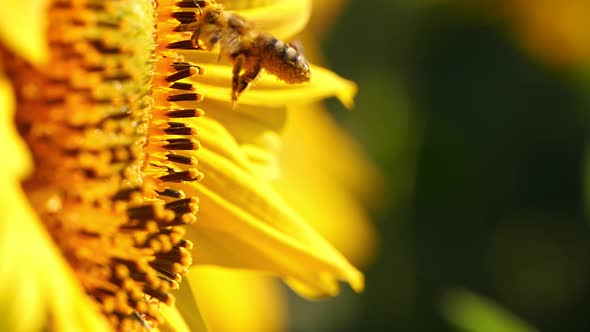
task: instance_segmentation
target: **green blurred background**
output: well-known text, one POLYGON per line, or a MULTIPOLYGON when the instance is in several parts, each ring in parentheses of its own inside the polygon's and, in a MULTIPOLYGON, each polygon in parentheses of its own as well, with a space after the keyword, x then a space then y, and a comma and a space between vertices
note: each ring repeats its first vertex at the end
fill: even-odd
MULTIPOLYGON (((560 16, 574 15, 586 5, 561 13, 561 2, 553 1, 552 19, 544 22, 533 1, 464 1, 351 1, 322 42, 329 67, 360 85, 354 112, 345 111, 335 100, 328 103, 334 115, 364 146, 386 176, 385 190, 379 207, 372 210, 381 239, 377 258, 366 270, 367 288, 361 296, 347 292, 337 299, 309 304, 292 296, 293 331, 590 331, 590 245, 585 188, 589 109, 589 90, 587 45, 569 45, 590 38, 583 28, 566 30, 577 35, 561 43, 550 33, 577 18, 560 16), (535 30, 527 25, 527 16, 541 22, 535 30)), ((583 15, 590 20, 590 10, 583 15)))

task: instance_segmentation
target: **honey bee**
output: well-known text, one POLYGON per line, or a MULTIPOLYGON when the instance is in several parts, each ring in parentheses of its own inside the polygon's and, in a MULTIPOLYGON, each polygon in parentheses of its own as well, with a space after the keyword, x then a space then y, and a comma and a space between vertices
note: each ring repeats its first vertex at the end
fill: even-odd
POLYGON ((310 67, 299 49, 274 37, 267 33, 259 31, 249 22, 244 18, 236 14, 224 11, 223 5, 208 1, 194 1, 199 13, 196 17, 196 21, 180 26, 178 31, 193 31, 191 39, 193 47, 211 51, 218 44, 220 48, 220 56, 227 56, 233 64, 231 101, 235 103, 241 95, 257 77, 263 69, 289 84, 308 82, 311 77, 310 67))

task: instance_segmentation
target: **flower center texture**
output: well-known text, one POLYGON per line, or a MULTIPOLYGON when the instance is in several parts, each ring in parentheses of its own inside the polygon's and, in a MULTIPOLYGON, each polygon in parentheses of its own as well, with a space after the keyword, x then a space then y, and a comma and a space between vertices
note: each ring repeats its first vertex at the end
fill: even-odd
POLYGON ((199 148, 195 129, 184 121, 204 114, 195 106, 202 98, 193 85, 182 80, 200 74, 200 68, 184 61, 174 50, 188 34, 174 32, 175 26, 199 12, 195 1, 140 1, 53 0, 48 7, 50 60, 46 66, 34 67, 12 55, 3 55, 17 98, 16 124, 34 159, 34 172, 23 184, 27 197, 89 296, 95 301, 114 328, 123 331, 153 327, 162 322, 159 305, 172 305, 174 298, 170 292, 177 288, 191 261, 191 243, 183 239, 186 225, 196 222, 198 199, 187 196, 177 187, 180 183, 200 180, 203 176, 196 168, 195 150, 199 148))

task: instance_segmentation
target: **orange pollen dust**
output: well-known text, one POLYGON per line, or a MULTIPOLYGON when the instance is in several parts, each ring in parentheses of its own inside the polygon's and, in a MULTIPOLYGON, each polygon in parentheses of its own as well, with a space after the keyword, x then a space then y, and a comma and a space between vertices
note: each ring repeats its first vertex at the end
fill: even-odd
POLYGON ((193 1, 129 1, 51 0, 48 11, 50 59, 47 65, 34 67, 0 46, 0 58, 14 87, 17 100, 16 124, 34 159, 35 171, 22 185, 31 204, 88 294, 96 303, 116 331, 146 330, 163 322, 158 306, 173 304, 172 290, 176 289, 191 263, 191 243, 183 239, 185 226, 196 221, 198 199, 187 196, 178 188, 179 183, 201 180, 203 175, 196 169, 195 151, 199 148, 195 130, 187 121, 202 115, 203 111, 195 107, 202 97, 187 79, 202 72, 200 68, 183 60, 173 45, 173 38, 190 38, 190 34, 174 32, 175 25, 181 24, 184 16, 194 16, 198 5, 193 1), (138 13, 137 5, 146 9, 138 13))

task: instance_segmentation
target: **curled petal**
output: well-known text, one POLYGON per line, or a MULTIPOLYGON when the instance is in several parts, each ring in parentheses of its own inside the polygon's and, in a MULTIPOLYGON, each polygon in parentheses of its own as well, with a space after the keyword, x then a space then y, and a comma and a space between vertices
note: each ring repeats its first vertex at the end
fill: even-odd
POLYGON ((205 118, 199 119, 200 139, 200 144, 207 146, 207 149, 217 154, 222 155, 235 166, 240 168, 245 171, 250 173, 255 174, 246 156, 242 154, 238 144, 228 130, 218 122, 205 118))
POLYGON ((201 137, 211 149, 218 148, 222 149, 229 144, 234 148, 233 160, 239 161, 240 167, 245 167, 269 180, 276 179, 281 173, 278 157, 282 146, 282 139, 279 133, 283 130, 286 118, 286 108, 269 108, 249 106, 240 107, 234 110, 229 109, 229 105, 224 102, 203 102, 209 108, 216 111, 208 113, 206 118, 203 118, 203 125, 201 129, 201 137), (208 120, 215 119, 215 121, 208 120))
POLYGON ((276 281, 267 276, 263 276, 254 272, 238 271, 215 267, 198 266, 193 268, 188 276, 190 284, 194 291, 204 316, 211 331, 256 331, 261 332, 284 331, 286 327, 287 315, 286 301, 284 294, 276 281))
POLYGON ((201 103, 205 108, 213 111, 207 113, 207 118, 215 119, 219 123, 228 130, 239 144, 247 143, 251 143, 261 135, 270 131, 279 133, 284 129, 287 118, 286 107, 282 106, 276 107, 263 107, 259 105, 244 105, 240 104, 236 109, 232 109, 228 101, 220 101, 208 100, 201 103))

